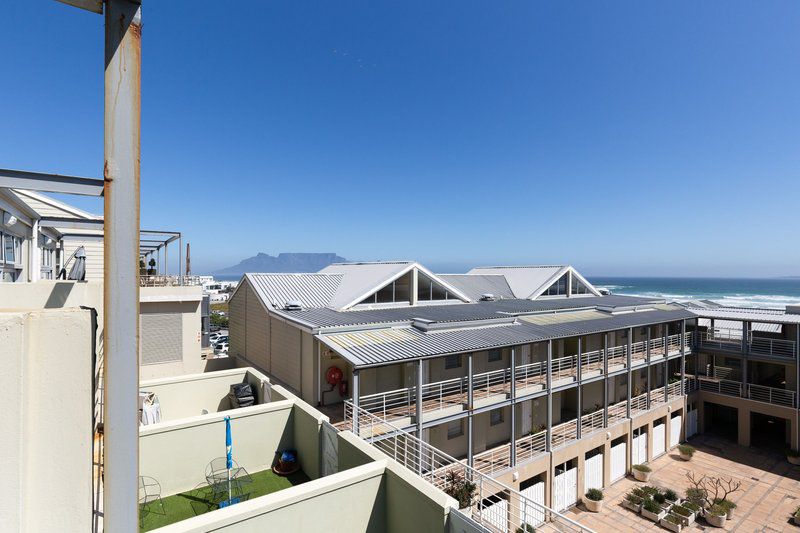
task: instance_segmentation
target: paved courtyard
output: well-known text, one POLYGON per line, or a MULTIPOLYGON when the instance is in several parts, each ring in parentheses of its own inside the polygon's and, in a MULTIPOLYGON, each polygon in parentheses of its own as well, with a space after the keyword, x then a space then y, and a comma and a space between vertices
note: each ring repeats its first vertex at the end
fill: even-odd
MULTIPOLYGON (((705 474, 735 479, 742 482, 742 488, 729 498, 737 504, 733 520, 728 520, 724 530, 747 533, 789 531, 800 532, 800 528, 791 522, 791 515, 800 504, 800 467, 789 464, 782 454, 761 449, 741 447, 721 438, 710 436, 698 436, 689 442, 698 449, 692 460, 687 462, 681 460, 675 450, 650 463, 653 471, 649 484, 665 488, 674 488, 682 498, 690 484, 686 476, 686 472, 693 471, 699 476, 705 474)), ((605 504, 603 512, 598 514, 587 512, 581 503, 566 514, 599 533, 613 531, 669 531, 620 505, 626 493, 634 487, 644 485, 630 478, 624 478, 605 491, 605 504)), ((683 531, 693 532, 715 530, 702 521, 683 531)))

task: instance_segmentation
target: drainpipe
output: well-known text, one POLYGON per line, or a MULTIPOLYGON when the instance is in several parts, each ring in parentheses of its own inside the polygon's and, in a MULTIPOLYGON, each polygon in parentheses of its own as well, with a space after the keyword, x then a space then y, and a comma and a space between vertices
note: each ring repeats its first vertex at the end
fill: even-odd
POLYGON ((467 444, 468 448, 467 453, 467 460, 470 467, 474 467, 474 462, 473 458, 474 454, 473 427, 473 420, 474 416, 472 411, 474 407, 473 374, 473 353, 469 352, 467 358, 468 381, 467 402, 468 415, 467 420, 467 444))
POLYGON ((352 372, 352 403, 354 408, 353 411, 353 426, 355 435, 359 435, 360 431, 359 420, 359 407, 360 385, 360 369, 354 368, 352 372))
POLYGON ((511 407, 510 405, 511 413, 510 424, 511 428, 510 455, 510 466, 513 467, 516 465, 516 395, 515 376, 516 364, 515 359, 516 351, 515 347, 511 347, 510 353, 511 363, 511 381, 510 385, 511 407))
POLYGON ((552 450, 552 409, 553 405, 552 390, 552 339, 549 339, 547 346, 547 361, 546 378, 547 400, 546 425, 546 451, 549 452, 552 450))
POLYGON ((139 344, 139 241, 141 45, 141 5, 127 0, 106 0, 105 9, 104 204, 104 379, 104 438, 105 444, 104 481, 104 528, 110 532, 138 532, 138 499, 139 431, 138 410, 139 344))

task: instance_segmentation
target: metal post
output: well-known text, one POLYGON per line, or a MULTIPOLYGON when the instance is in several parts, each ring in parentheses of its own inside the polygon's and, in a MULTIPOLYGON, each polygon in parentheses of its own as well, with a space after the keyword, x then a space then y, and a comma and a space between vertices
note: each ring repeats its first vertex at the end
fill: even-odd
POLYGON ((668 323, 664 325, 665 330, 664 343, 664 394, 665 404, 668 400, 668 386, 669 382, 668 377, 669 350, 668 344, 669 334, 669 325, 668 323))
POLYGON ((581 438, 582 414, 582 366, 581 362, 582 356, 582 338, 578 336, 577 343, 577 387, 577 415, 576 436, 577 440, 581 438))
POLYGON ((474 407, 473 374, 473 354, 471 351, 467 356, 468 383, 467 400, 467 407, 468 411, 467 424, 467 461, 469 466, 473 468, 474 462, 473 457, 474 455, 473 450, 474 446, 473 435, 473 420, 474 416, 472 411, 474 407))
POLYGON ((647 326, 646 331, 646 408, 649 410, 651 406, 651 370, 650 366, 651 360, 651 326, 647 326))
POLYGON ((423 375, 422 360, 418 359, 416 362, 416 414, 417 438, 422 440, 422 415, 423 411, 422 396, 423 375))
POLYGON ((608 344, 608 332, 603 333, 604 355, 604 377, 603 384, 604 382, 603 403, 603 426, 608 428, 608 387, 609 383, 608 372, 608 362, 607 358, 608 344))
POLYGON ((516 367, 516 349, 512 346, 510 350, 511 381, 510 388, 511 403, 510 408, 511 412, 510 425, 511 434, 510 445, 510 466, 516 466, 516 385, 515 373, 516 367))
POLYGON ((686 395, 685 372, 685 347, 686 325, 686 321, 684 318, 681 322, 681 336, 680 338, 681 346, 680 369, 681 395, 686 395))
POLYGON ((742 324, 741 352, 746 355, 748 351, 748 340, 750 327, 750 323, 747 321, 743 321, 742 324))
POLYGON ((353 384, 352 388, 353 420, 353 432, 358 436, 360 431, 359 422, 359 407, 360 385, 360 377, 358 368, 354 368, 352 372, 352 378, 353 384))
POLYGON ((546 424, 546 451, 552 451, 552 408, 553 404, 552 391, 552 339, 547 341, 547 362, 546 379, 547 401, 546 424))
POLYGON ((627 391, 626 414, 627 418, 631 418, 631 407, 632 385, 632 373, 631 369, 632 361, 632 346, 633 328, 628 328, 627 357, 627 391))
POLYGON ((140 213, 140 106, 141 72, 141 5, 127 0, 106 0, 105 12, 104 201, 104 419, 104 494, 104 527, 107 531, 124 532, 138 532, 138 475, 139 453, 138 388, 139 366, 139 275, 138 268, 140 213))

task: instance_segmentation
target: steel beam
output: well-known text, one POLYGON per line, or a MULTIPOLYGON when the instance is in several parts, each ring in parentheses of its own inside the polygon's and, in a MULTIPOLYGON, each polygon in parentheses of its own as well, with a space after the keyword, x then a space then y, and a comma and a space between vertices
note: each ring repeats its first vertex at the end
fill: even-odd
POLYGON ((139 278, 140 179, 141 5, 127 0, 106 0, 105 12, 104 193, 104 358, 105 379, 104 430, 105 447, 104 478, 104 527, 107 531, 136 533, 139 525, 138 513, 139 427, 138 419, 139 337, 139 278))
POLYGON ((469 466, 473 468, 474 460, 474 454, 473 450, 474 446, 474 438, 473 434, 474 422, 473 424, 474 414, 472 411, 474 407, 473 374, 473 354, 471 351, 467 356, 468 385, 467 398, 467 407, 468 411, 467 424, 467 461, 469 466))
POLYGON ((516 465, 516 406, 515 402, 516 398, 515 374, 516 366, 516 351, 515 347, 511 347, 510 352, 510 359, 511 377, 510 390, 511 402, 510 409, 511 413, 510 424, 511 435, 510 444, 510 466, 513 467, 516 465))
POLYGON ((52 174, 20 170, 0 169, 0 188, 8 188, 34 191, 91 196, 102 196, 104 192, 104 181, 101 179, 52 174))
POLYGON ((627 392, 626 413, 626 417, 630 419, 631 417, 631 406, 632 384, 632 372, 631 368, 632 362, 632 346, 633 328, 628 328, 627 357, 627 392))

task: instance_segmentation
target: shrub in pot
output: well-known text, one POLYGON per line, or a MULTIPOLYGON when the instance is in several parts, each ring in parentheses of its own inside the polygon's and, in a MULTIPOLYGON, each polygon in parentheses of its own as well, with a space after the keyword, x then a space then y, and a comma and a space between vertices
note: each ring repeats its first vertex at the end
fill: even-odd
POLYGON ((602 490, 595 488, 591 488, 586 492, 584 500, 584 504, 589 511, 597 513, 601 511, 603 506, 603 494, 602 490))
POLYGON ((786 453, 787 461, 794 465, 800 465, 800 451, 791 449, 792 448, 787 448, 786 453))
POLYGON ((664 496, 667 502, 674 503, 678 502, 679 497, 676 491, 672 489, 666 489, 664 492, 664 496))
POLYGON ((710 507, 707 511, 705 515, 705 519, 711 526, 716 527, 724 527, 727 519, 727 509, 719 504, 715 504, 710 507))
POLYGON ((795 511, 794 515, 793 516, 793 521, 796 525, 800 525, 800 507, 798 507, 795 511))
POLYGON ((516 529, 516 533, 535 533, 535 530, 536 531, 534 526, 528 523, 525 523, 516 529))
POLYGON ((686 490, 686 500, 696 505, 700 508, 704 508, 708 494, 707 490, 700 488, 690 488, 686 490))
POLYGON ((629 493, 626 497, 623 503, 626 507, 635 512, 638 513, 641 511, 642 501, 643 503, 643 498, 632 493, 629 493))
POLYGON ((680 516, 670 513, 660 520, 659 524, 668 529, 677 533, 680 533, 683 527, 682 520, 680 516))
POLYGON ((695 512, 691 509, 683 505, 675 505, 671 508, 670 512, 678 516, 682 519, 682 525, 687 526, 691 525, 695 519, 695 512))
POLYGON ((654 522, 659 522, 667 513, 655 500, 648 498, 643 501, 641 512, 642 516, 654 522))
POLYGON ((736 504, 730 500, 724 499, 716 499, 714 502, 715 505, 718 505, 726 509, 726 513, 727 519, 732 519, 734 514, 734 509, 736 508, 736 504))
POLYGON ((691 460, 692 456, 695 454, 696 449, 690 445, 686 444, 681 444, 677 446, 680 457, 684 460, 687 461, 691 460))
POLYGON ((652 471, 650 467, 646 465, 642 464, 637 464, 632 466, 632 471, 635 479, 644 482, 648 481, 651 475, 652 471))
POLYGON ((458 501, 459 505, 459 509, 463 509, 471 507, 474 495, 477 488, 476 484, 470 481, 460 474, 452 471, 447 473, 445 480, 445 485, 444 492, 458 501))

